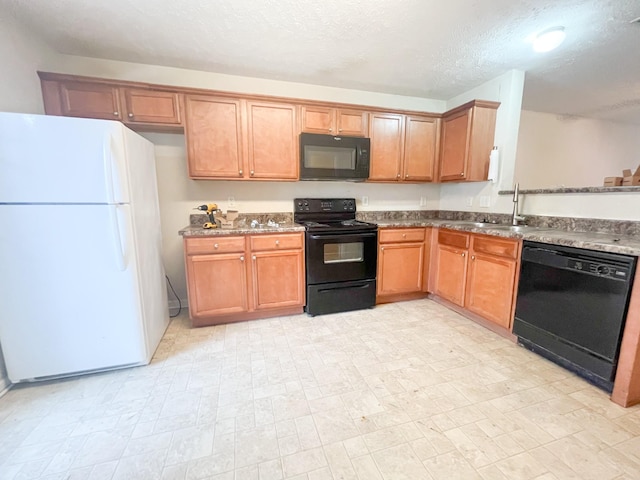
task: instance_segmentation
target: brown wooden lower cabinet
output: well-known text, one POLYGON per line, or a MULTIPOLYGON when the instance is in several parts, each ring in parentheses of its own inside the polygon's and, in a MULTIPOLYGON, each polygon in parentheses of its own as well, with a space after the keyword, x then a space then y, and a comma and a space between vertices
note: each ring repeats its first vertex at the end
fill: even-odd
POLYGON ((184 242, 190 317, 194 326, 201 326, 302 312, 305 302, 303 233, 283 233, 270 235, 185 237, 184 242))
POLYGON ((427 276, 430 235, 431 228, 390 228, 380 230, 379 235, 377 285, 377 302, 393 301, 399 296, 410 294, 423 294, 426 290, 425 280, 427 276))
POLYGON ((436 255, 435 294, 507 330, 511 329, 516 280, 519 262, 520 245, 518 240, 477 234, 464 233, 441 229, 438 233, 438 243, 436 247, 436 255))

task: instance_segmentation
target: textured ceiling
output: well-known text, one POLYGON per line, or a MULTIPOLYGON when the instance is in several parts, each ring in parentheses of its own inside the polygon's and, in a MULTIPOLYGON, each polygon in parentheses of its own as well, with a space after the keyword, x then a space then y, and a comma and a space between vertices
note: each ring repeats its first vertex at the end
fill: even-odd
POLYGON ((640 15, 640 0, 224 0, 95 0, 0 0, 0 11, 8 12, 61 53, 183 68, 445 100, 514 68, 526 71, 523 108, 566 115, 588 116, 640 124, 640 23, 629 23, 640 15), (555 51, 545 54, 534 53, 524 39, 533 33, 555 25, 565 25, 567 40, 555 51))

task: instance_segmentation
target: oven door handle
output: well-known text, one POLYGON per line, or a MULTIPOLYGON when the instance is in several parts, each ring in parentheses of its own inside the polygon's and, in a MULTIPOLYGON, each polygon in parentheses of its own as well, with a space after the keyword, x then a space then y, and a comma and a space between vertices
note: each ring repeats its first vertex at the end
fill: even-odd
POLYGON ((377 232, 366 232, 362 233, 354 232, 345 233, 343 234, 313 234, 309 237, 314 240, 345 240, 349 238, 356 238, 360 239, 365 238, 373 238, 377 237, 377 232))

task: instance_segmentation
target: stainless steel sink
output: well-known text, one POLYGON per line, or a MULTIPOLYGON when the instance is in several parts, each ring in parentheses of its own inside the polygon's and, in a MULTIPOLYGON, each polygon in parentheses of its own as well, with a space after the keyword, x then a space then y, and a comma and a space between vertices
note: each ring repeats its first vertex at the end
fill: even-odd
POLYGON ((532 229, 535 227, 532 227, 524 225, 494 225, 494 228, 502 230, 506 230, 517 233, 527 231, 532 229))

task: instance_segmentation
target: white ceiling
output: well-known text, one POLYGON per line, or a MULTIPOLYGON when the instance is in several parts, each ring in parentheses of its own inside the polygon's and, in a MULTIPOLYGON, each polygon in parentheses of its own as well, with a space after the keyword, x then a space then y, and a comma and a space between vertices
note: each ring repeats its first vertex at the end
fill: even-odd
POLYGON ((537 111, 593 117, 640 124, 640 23, 629 23, 640 15, 640 0, 248 0, 0 0, 0 10, 6 10, 61 53, 183 68, 445 100, 514 68, 526 71, 523 108, 537 111), (524 39, 537 31, 556 25, 564 25, 568 37, 558 49, 546 54, 534 53, 524 39))

